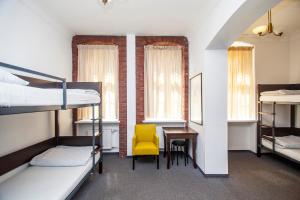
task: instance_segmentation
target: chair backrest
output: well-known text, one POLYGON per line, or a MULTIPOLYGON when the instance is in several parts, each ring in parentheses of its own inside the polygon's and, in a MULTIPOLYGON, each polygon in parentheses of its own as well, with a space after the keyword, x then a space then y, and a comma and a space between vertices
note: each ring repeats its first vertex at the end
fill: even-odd
POLYGON ((156 125, 154 124, 137 124, 135 127, 135 132, 137 139, 138 142, 149 142, 153 141, 154 136, 156 133, 156 125))

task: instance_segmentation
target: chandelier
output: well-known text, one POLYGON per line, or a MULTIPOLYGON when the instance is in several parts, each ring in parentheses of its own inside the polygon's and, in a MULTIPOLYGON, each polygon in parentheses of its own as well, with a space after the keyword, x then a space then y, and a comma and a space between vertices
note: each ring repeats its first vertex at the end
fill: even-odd
POLYGON ((274 27, 272 23, 272 19, 271 10, 269 10, 268 13, 268 24, 266 25, 256 27, 252 30, 254 34, 256 34, 260 36, 264 36, 268 34, 272 34, 276 36, 282 36, 283 32, 278 32, 274 31, 274 27))
POLYGON ((103 5, 105 5, 109 4, 112 0, 101 0, 103 5))

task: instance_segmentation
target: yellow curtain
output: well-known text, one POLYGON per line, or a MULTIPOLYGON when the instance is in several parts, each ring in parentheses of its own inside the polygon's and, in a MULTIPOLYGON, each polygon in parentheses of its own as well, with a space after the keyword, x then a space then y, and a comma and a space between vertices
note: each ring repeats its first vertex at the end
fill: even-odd
MULTIPOLYGON (((118 119, 118 69, 119 65, 118 52, 118 45, 78 45, 78 81, 102 82, 102 111, 103 119, 107 119, 112 120, 118 119)), ((92 112, 91 108, 83 108, 78 110, 78 119, 92 119, 92 112)), ((96 109, 96 114, 98 113, 96 109)))
POLYGON ((153 46, 149 45, 145 47, 145 59, 144 64, 145 70, 144 74, 145 94, 145 119, 183 119, 183 75, 182 48, 178 46, 153 46))
POLYGON ((228 118, 231 120, 244 120, 255 119, 255 82, 254 78, 253 55, 253 47, 230 47, 228 50, 228 118))

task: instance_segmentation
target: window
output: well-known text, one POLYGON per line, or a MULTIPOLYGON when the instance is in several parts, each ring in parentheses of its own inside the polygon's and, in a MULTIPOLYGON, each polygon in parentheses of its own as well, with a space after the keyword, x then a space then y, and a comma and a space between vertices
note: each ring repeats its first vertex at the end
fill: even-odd
POLYGON ((183 120, 183 110, 184 90, 183 69, 182 48, 178 46, 155 46, 149 45, 145 46, 144 81, 145 88, 144 92, 145 98, 145 120, 153 120, 157 119, 162 120, 183 120))
POLYGON ((253 47, 230 47, 228 51, 228 120, 251 120, 255 119, 255 82, 254 78, 253 55, 253 47))
MULTIPOLYGON (((118 52, 118 46, 114 45, 78 45, 78 81, 102 82, 102 111, 103 119, 108 120, 114 120, 118 119, 118 69, 119 65, 118 52)), ((92 119, 92 112, 91 108, 83 108, 78 110, 78 119, 92 119)), ((96 109, 96 114, 98 113, 96 109)))

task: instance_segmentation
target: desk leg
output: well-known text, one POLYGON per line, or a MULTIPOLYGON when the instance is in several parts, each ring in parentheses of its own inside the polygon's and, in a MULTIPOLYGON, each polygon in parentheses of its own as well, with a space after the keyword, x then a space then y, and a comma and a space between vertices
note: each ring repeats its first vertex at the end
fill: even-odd
POLYGON ((194 136, 192 140, 192 147, 193 161, 194 168, 197 168, 196 159, 196 137, 194 136))
POLYGON ((167 149, 166 144, 166 138, 165 134, 163 134, 164 140, 164 157, 166 157, 166 147, 167 149))
POLYGON ((170 159, 171 155, 169 154, 171 154, 170 147, 170 138, 165 138, 167 139, 166 143, 167 141, 166 147, 167 145, 167 169, 170 169, 170 159))

